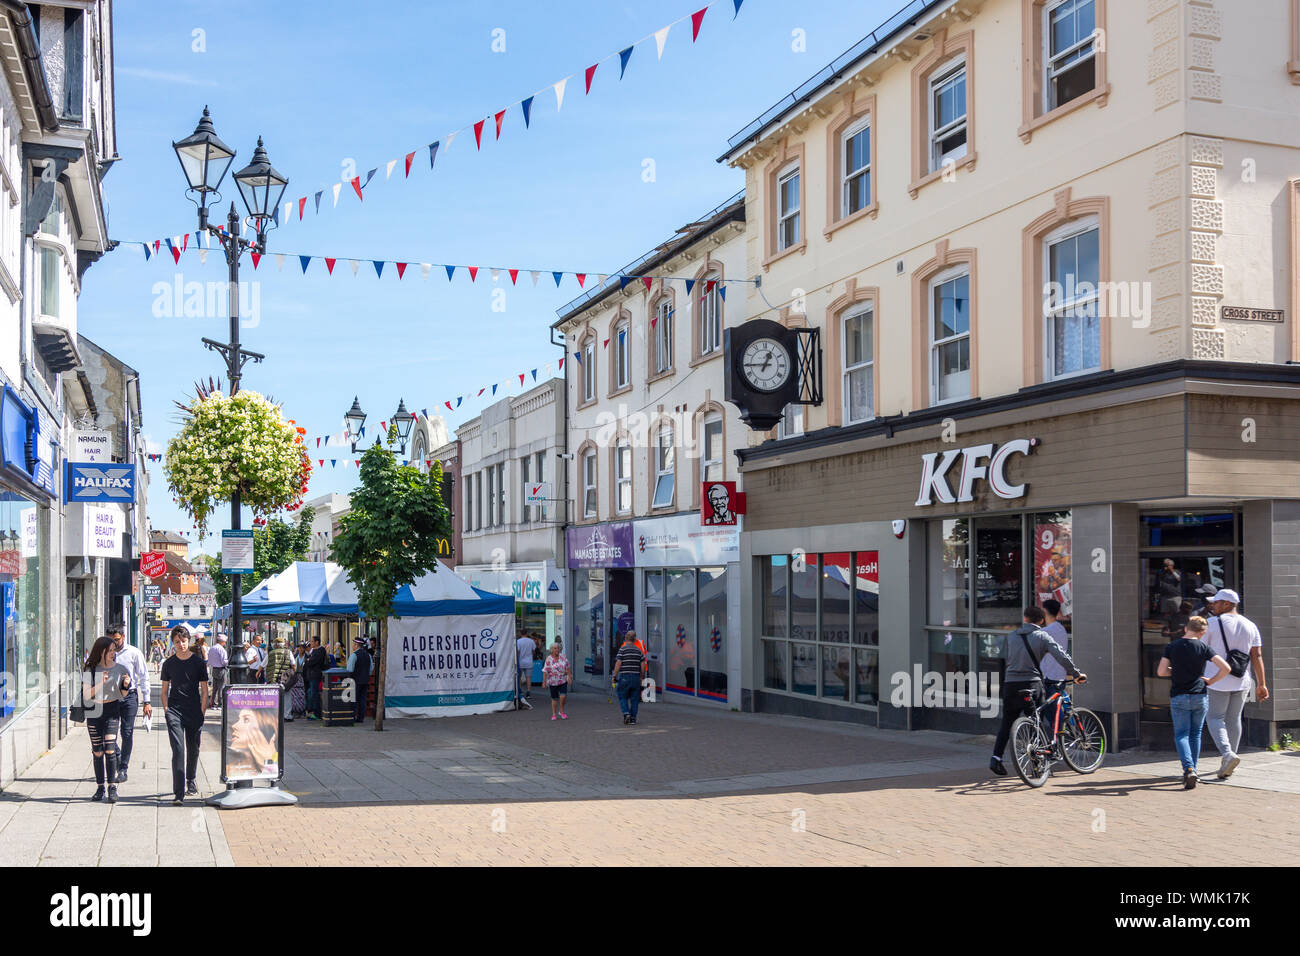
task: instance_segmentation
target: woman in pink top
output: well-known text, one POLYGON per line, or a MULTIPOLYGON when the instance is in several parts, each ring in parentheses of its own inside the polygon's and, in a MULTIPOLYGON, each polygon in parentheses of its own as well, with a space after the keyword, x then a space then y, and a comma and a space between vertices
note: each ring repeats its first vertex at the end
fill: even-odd
POLYGON ((543 682, 550 690, 552 705, 551 720, 567 719, 567 715, 564 711, 570 677, 570 665, 561 650, 561 646, 558 642, 551 645, 543 666, 543 682))

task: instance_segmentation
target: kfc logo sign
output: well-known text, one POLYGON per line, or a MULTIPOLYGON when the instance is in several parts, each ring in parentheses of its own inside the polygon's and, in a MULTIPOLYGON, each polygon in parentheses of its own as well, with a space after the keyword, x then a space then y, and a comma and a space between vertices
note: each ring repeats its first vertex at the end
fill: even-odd
POLYGON ((735 526, 737 522, 737 515, 745 513, 744 494, 737 492, 735 481, 704 481, 701 487, 701 526, 735 526))
POLYGON ((974 501, 974 483, 983 478, 996 495, 1004 499, 1015 499, 1024 496, 1028 484, 1011 485, 1005 475, 1008 459, 1015 454, 1028 455, 1039 443, 1039 439, 1017 439, 1003 444, 1000 448, 991 443, 922 456, 923 469, 917 506, 933 505, 935 499, 942 503, 969 502, 974 501), (960 457, 961 465, 957 480, 957 492, 955 496, 948 480, 949 471, 960 457))

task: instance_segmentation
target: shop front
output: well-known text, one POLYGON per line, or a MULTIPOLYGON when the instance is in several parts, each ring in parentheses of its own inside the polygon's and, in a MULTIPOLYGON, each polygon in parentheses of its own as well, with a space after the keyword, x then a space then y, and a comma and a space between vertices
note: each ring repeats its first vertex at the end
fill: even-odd
POLYGON ((550 561, 527 563, 516 563, 495 569, 489 566, 459 566, 455 568, 456 574, 475 588, 495 594, 510 595, 515 597, 516 635, 531 635, 538 645, 534 665, 533 683, 539 684, 542 678, 541 672, 546 648, 564 635, 564 598, 567 572, 550 561))
POLYGON ((572 665, 577 683, 595 687, 609 687, 613 658, 625 632, 635 626, 632 611, 635 600, 633 542, 631 521, 566 528, 566 555, 570 589, 564 650, 572 665))
POLYGON ((1300 467, 1283 436, 1300 434, 1300 390, 1253 394, 1237 381, 1206 383, 1173 374, 1130 392, 1121 387, 1042 405, 1022 400, 1016 409, 977 408, 842 434, 743 452, 749 512, 742 541, 745 708, 909 728, 992 733, 1007 639, 1027 606, 1056 602, 1075 660, 1090 677, 1075 699, 1103 716, 1115 747, 1168 736, 1168 681, 1155 674, 1164 647, 1204 605, 1208 588, 1232 587, 1243 595, 1242 611, 1260 626, 1272 700, 1247 704, 1247 740, 1259 745, 1297 722, 1295 651, 1300 631, 1300 596, 1285 583, 1300 570, 1294 546, 1300 531, 1300 467))

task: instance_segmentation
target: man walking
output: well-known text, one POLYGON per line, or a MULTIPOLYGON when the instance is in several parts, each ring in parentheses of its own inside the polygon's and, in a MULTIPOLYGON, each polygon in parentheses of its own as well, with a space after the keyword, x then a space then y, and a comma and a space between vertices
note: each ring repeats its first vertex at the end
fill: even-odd
POLYGON ((268 656, 262 646, 263 638, 261 634, 255 634, 246 648, 246 659, 248 671, 248 676, 250 683, 264 683, 265 669, 268 656))
POLYGON ((531 699, 531 680, 535 653, 537 645, 529 631, 523 631, 516 641, 518 660, 518 673, 521 698, 531 699))
POLYGON ((324 670, 328 667, 327 653, 321 642, 321 638, 317 635, 311 638, 311 648, 306 656, 303 667, 303 679, 305 684, 307 720, 321 720, 321 686, 324 670))
MULTIPOLYGON (((1241 762, 1238 754, 1242 733, 1242 713, 1249 690, 1254 686, 1258 700, 1266 701, 1269 697, 1262 657, 1262 638, 1256 625, 1239 612, 1240 598, 1236 590, 1220 589, 1211 599, 1211 608, 1215 616, 1210 620, 1205 639, 1211 650, 1225 659, 1231 668, 1231 672, 1209 688, 1209 702, 1206 721, 1216 745, 1222 756, 1217 778, 1226 780, 1241 762), (1253 668, 1255 678, 1253 686, 1250 673, 1253 668)), ((1205 677, 1211 677, 1218 669, 1207 663, 1205 677)))
POLYGON ((206 666, 201 657, 189 650, 191 634, 185 625, 172 629, 171 635, 175 653, 164 661, 161 673, 161 698, 172 756, 171 762, 175 805, 181 805, 186 794, 198 794, 196 779, 201 734, 208 702, 209 685, 206 666))
POLYGON ((151 695, 147 663, 143 654, 135 647, 126 643, 123 624, 112 624, 108 630, 108 635, 113 641, 116 654, 116 662, 126 669, 130 677, 130 688, 126 696, 121 702, 121 724, 119 730, 120 743, 117 782, 125 782, 128 778, 128 766, 132 752, 134 727, 137 713, 142 709, 146 719, 150 719, 152 714, 151 695))
POLYGON ((995 775, 1007 775, 1002 758, 1009 739, 1012 723, 1027 710, 1023 699, 1025 690, 1031 693, 1035 708, 1043 701, 1043 676, 1039 662, 1048 654, 1057 661, 1080 683, 1086 682, 1086 675, 1078 669, 1070 656, 1049 634, 1042 630, 1046 617, 1042 608, 1031 606, 1024 609, 1022 626, 1006 635, 1005 663, 1001 722, 989 768, 995 775))
POLYGON ((226 643, 227 639, 224 633, 218 633, 215 637, 215 641, 208 654, 207 662, 211 673, 212 686, 211 705, 220 708, 222 701, 222 692, 227 680, 229 658, 226 643))
POLYGON ((625 724, 636 724, 643 676, 646 666, 646 657, 640 646, 634 631, 628 631, 615 659, 614 676, 617 695, 625 724))
POLYGON ((356 696, 355 723, 360 724, 364 722, 366 715, 368 693, 371 671, 371 656, 367 648, 365 639, 359 636, 353 640, 354 649, 347 662, 347 669, 352 672, 356 696))

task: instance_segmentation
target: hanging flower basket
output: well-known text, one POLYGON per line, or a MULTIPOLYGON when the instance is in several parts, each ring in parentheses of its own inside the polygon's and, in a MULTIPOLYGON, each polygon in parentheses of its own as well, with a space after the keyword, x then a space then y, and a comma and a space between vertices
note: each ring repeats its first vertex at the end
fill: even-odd
POLYGON ((231 398, 214 391, 183 407, 185 417, 181 431, 168 444, 164 469, 169 487, 178 504, 190 515, 202 534, 206 534, 208 520, 216 507, 231 500, 238 490, 242 503, 260 517, 302 505, 312 468, 300 429, 283 419, 279 407, 254 391, 240 391, 231 398))

